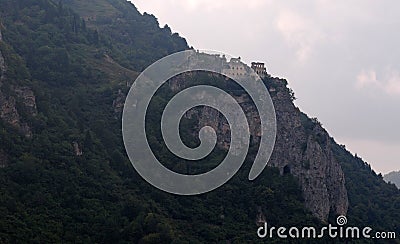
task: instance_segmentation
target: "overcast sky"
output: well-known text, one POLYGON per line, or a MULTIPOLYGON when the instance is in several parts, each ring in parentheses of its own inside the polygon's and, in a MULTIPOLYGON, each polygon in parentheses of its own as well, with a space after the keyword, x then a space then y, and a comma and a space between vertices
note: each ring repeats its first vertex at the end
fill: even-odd
POLYGON ((295 104, 312 117, 317 117, 338 143, 345 144, 348 149, 370 163, 375 171, 384 173, 400 169, 400 78, 400 1, 389 1, 367 0, 339 1, 317 0, 303 1, 241 0, 132 0, 141 13, 147 12, 155 15, 162 26, 167 24, 176 32, 187 39, 189 44, 197 49, 217 50, 235 56, 241 56, 246 63, 253 61, 261 61, 266 63, 268 72, 275 76, 288 79, 289 85, 295 92, 298 99, 295 104))

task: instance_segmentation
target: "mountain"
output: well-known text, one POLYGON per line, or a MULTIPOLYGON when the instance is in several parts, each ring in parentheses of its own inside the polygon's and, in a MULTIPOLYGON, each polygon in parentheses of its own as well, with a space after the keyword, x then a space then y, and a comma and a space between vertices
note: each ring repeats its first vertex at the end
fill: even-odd
POLYGON ((394 171, 389 173, 384 176, 384 180, 387 182, 390 182, 394 184, 399 188, 400 188, 400 171, 394 171))
MULTIPOLYGON (((288 171, 299 180, 305 202, 305 206, 318 218, 323 221, 327 221, 329 214, 334 215, 346 215, 348 208, 348 199, 344 176, 342 169, 332 150, 333 141, 317 120, 311 120, 297 108, 292 104, 294 99, 291 90, 287 88, 287 81, 278 78, 268 77, 264 77, 264 85, 269 89, 275 108, 278 128, 274 151, 268 164, 275 167, 283 174, 288 171)), ((215 130, 222 143, 230 140, 230 131, 224 130, 230 126, 225 119, 214 110, 204 108, 197 114, 196 118, 199 122, 197 127, 200 128, 206 125, 211 125, 215 130)), ((260 119, 250 97, 243 93, 238 93, 236 88, 225 87, 225 90, 235 90, 237 94, 232 94, 243 108, 250 124, 250 133, 253 141, 259 142, 261 134, 259 125, 260 119)), ((177 92, 185 87, 186 78, 174 80, 171 86, 177 92)), ((222 81, 216 81, 213 85, 218 86, 222 81)), ((258 148, 258 145, 253 145, 253 148, 258 148)))
MULTIPOLYGON (((160 28, 156 18, 148 14, 140 14, 132 4, 124 0, 0 0, 0 232, 0 243, 29 242, 165 243, 250 242, 259 241, 256 232, 260 221, 267 220, 271 226, 322 226, 328 222, 335 223, 337 215, 345 213, 352 226, 369 226, 375 230, 400 232, 400 190, 384 181, 360 158, 349 153, 343 145, 338 145, 317 120, 309 118, 293 104, 294 94, 288 87, 287 80, 266 76, 263 82, 269 90, 276 109, 278 125, 277 141, 270 164, 255 181, 248 181, 248 174, 257 146, 257 117, 254 107, 242 91, 233 90, 232 95, 243 99, 241 105, 250 119, 253 145, 243 167, 228 183, 216 190, 202 195, 189 197, 172 195, 153 188, 136 173, 126 156, 121 133, 121 113, 126 94, 138 74, 151 63, 168 54, 189 49, 186 41, 167 26, 160 28)), ((223 88, 232 85, 224 79, 197 73, 189 76, 197 78, 185 83, 182 78, 173 79, 155 95, 146 125, 150 134, 148 138, 160 158, 170 167, 177 171, 195 173, 207 167, 214 167, 227 152, 224 145, 218 147, 200 164, 184 167, 169 153, 163 142, 158 123, 163 106, 171 96, 186 86, 210 82, 223 88)), ((205 123, 218 129, 224 127, 225 119, 206 108, 199 108, 182 121, 182 137, 189 145, 196 142, 196 131, 205 123)), ((228 140, 227 131, 219 130, 219 140, 228 140)), ((275 238, 276 243, 283 241, 275 238)))

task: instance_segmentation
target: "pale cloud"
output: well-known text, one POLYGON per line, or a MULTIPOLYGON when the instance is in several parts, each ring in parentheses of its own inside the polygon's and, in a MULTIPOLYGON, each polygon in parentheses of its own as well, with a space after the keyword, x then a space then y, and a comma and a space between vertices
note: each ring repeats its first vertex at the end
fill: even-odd
POLYGON ((279 14, 276 19, 276 28, 283 36, 288 45, 296 49, 296 54, 298 61, 303 62, 307 61, 313 50, 318 41, 322 41, 324 34, 318 30, 317 26, 311 21, 305 17, 300 15, 294 11, 288 10, 282 10, 279 14))
POLYGON ((398 71, 394 70, 387 69, 387 71, 383 73, 381 80, 377 78, 377 74, 375 70, 370 69, 368 70, 363 70, 357 75, 355 87, 360 90, 362 89, 366 89, 370 88, 374 89, 378 89, 390 95, 400 95, 400 75, 398 71))
POLYGON ((398 72, 397 71, 393 71, 385 85, 385 91, 390 94, 396 95, 400 95, 400 76, 398 72))
POLYGON ((376 72, 373 70, 363 70, 357 75, 357 79, 356 86, 359 90, 360 89, 367 87, 374 86, 379 86, 380 83, 378 81, 376 76, 376 72))
POLYGON ((165 0, 163 1, 169 3, 170 7, 172 5, 183 7, 187 12, 199 11, 200 8, 209 12, 212 11, 217 11, 237 9, 253 9, 261 7, 267 5, 271 1, 259 0, 247 0, 244 5, 243 0, 217 0, 219 1, 213 0, 165 0))

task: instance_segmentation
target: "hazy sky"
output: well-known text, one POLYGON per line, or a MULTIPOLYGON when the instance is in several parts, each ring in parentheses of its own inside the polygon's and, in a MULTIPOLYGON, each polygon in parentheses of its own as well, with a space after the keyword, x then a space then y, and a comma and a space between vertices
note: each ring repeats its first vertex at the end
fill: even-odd
POLYGON ((295 91, 297 99, 296 104, 311 117, 317 117, 338 143, 345 144, 348 149, 370 163, 376 171, 384 173, 400 169, 400 100, 400 1, 361 0, 345 1, 312 0, 308 1, 236 0, 131 0, 141 12, 147 12, 155 15, 162 26, 167 23, 173 30, 186 38, 189 44, 197 49, 217 50, 235 56, 241 56, 245 62, 262 61, 266 63, 268 71, 272 75, 288 79, 289 85, 295 91))

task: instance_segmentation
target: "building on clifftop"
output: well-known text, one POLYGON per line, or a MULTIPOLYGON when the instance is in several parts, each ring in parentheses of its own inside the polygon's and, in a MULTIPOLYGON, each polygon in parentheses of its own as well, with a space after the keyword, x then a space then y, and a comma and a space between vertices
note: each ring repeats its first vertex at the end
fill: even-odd
POLYGON ((267 74, 266 68, 264 63, 258 62, 252 62, 251 64, 251 68, 261 77, 265 77, 267 74))

